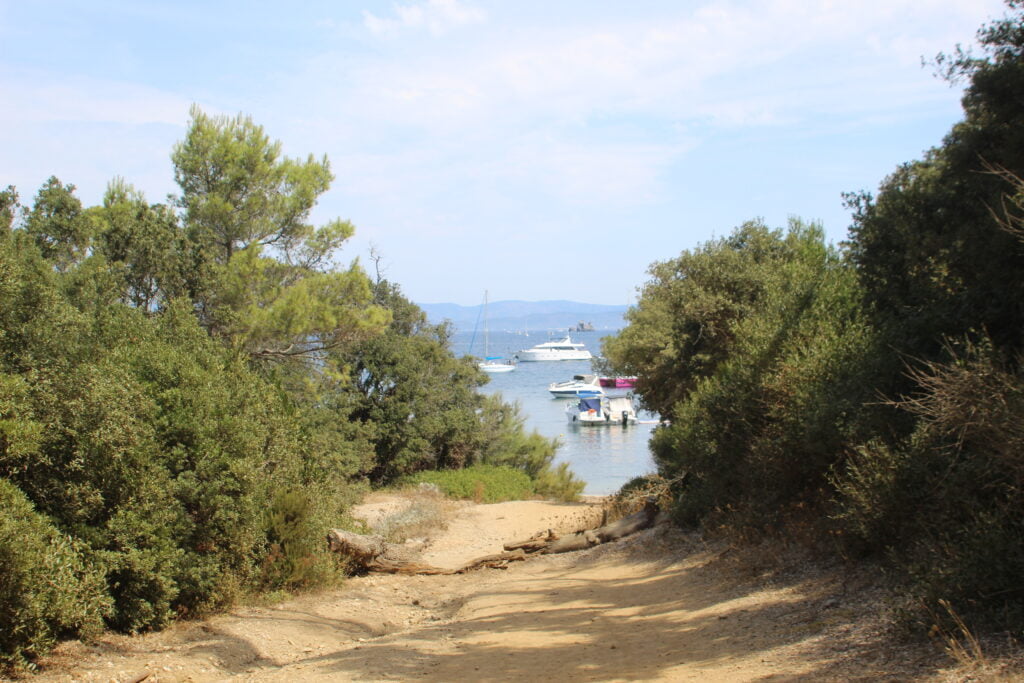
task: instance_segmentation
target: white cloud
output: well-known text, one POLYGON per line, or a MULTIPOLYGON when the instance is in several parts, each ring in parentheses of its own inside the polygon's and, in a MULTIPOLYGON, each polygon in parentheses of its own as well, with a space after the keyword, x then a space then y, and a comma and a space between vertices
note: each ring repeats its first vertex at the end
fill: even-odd
MULTIPOLYGON (((674 12, 667 16, 538 28, 511 24, 492 34, 489 27, 460 38, 441 51, 433 44, 404 43, 402 49, 353 63, 349 57, 325 55, 317 68, 345 72, 352 88, 336 93, 347 102, 357 102, 374 122, 411 127, 432 135, 464 134, 467 128, 529 125, 530 120, 579 125, 596 116, 644 116, 674 120, 710 117, 711 121, 771 124, 812 117, 831 103, 820 99, 824 86, 841 83, 848 95, 842 99, 884 109, 888 102, 872 97, 875 82, 921 82, 920 58, 952 44, 935 44, 933 27, 921 27, 921 16, 948 4, 935 1, 859 4, 779 0, 766 4, 715 2, 691 12, 674 12), (765 89, 775 89, 781 94, 772 110, 786 109, 785 113, 765 114, 765 89), (741 113, 743 89, 750 91, 749 111, 741 113), (723 102, 722 111, 712 111, 716 102, 723 102)), ((375 19, 377 28, 428 27, 427 8, 458 6, 437 2, 398 8, 398 19, 375 19)), ((324 78, 311 74, 309 82, 324 78)))
POLYGON ((427 0, 419 4, 395 5, 395 18, 381 18, 368 11, 363 12, 364 23, 371 33, 379 36, 390 35, 406 30, 427 30, 431 35, 439 36, 454 28, 480 23, 485 20, 485 13, 477 8, 464 5, 456 0, 427 0))
MULTIPOLYGON (((768 2, 710 2, 696 8, 602 18, 597 11, 580 22, 523 22, 514 9, 442 42, 417 39, 412 30, 431 35, 428 13, 446 5, 437 2, 400 6, 386 19, 364 14, 367 27, 381 34, 407 30, 403 40, 365 54, 326 53, 309 62, 307 73, 296 76, 290 106, 320 115, 291 130, 274 132, 296 148, 327 152, 335 165, 340 193, 387 205, 388 221, 438 235, 450 235, 459 222, 444 211, 425 211, 420 207, 445 205, 453 213, 479 211, 501 216, 506 197, 528 197, 539 205, 635 207, 663 202, 679 190, 670 179, 686 166, 690 151, 717 137, 777 129, 812 138, 951 105, 950 90, 919 68, 920 57, 968 40, 979 23, 977 1, 950 4, 950 0, 892 0, 858 3, 775 0, 768 2)), ((525 224, 516 230, 526 233, 540 228, 525 224)))
MULTIPOLYGON (((180 71, 170 83, 157 81, 167 70, 145 68, 155 56, 139 53, 138 82, 102 78, 110 70, 94 69, 92 80, 57 72, 0 69, 0 124, 9 158, 26 157, 34 176, 57 172, 65 180, 100 188, 115 173, 146 184, 158 200, 171 180, 167 155, 184 128, 194 92, 217 92, 218 101, 202 103, 205 111, 249 112, 293 156, 327 153, 337 177, 322 215, 350 217, 387 252, 410 237, 463 238, 480 229, 532 237, 577 218, 595 232, 615 215, 653 215, 669 206, 699 222, 700 202, 714 203, 713 171, 698 164, 720 164, 723 170, 757 164, 755 145, 764 140, 812 140, 821 157, 793 160, 793 166, 820 176, 823 164, 852 165, 850 160, 831 151, 849 131, 878 142, 881 173, 902 158, 883 137, 899 123, 955 116, 957 94, 919 67, 920 58, 971 41, 978 26, 1003 8, 1000 0, 700 0, 684 3, 656 0, 632 5, 595 0, 508 3, 474 0, 393 0, 395 4, 367 3, 373 12, 346 7, 309 26, 336 39, 324 44, 301 33, 299 21, 279 27, 288 57, 263 68, 249 60, 215 62, 216 79, 180 71), (159 128, 160 140, 146 145, 149 127, 159 128), (323 45, 321 54, 307 54, 313 45, 323 45), (60 169, 51 160, 68 158, 60 169)), ((713 226, 736 213, 758 215, 765 203, 742 196, 715 204, 713 226)), ((867 182, 848 169, 843 190, 867 182)), ((224 38, 245 46, 249 36, 242 32, 224 38)), ((213 18, 237 29, 230 19, 213 10, 213 18)), ((112 29, 93 27, 90 40, 112 29)))
MULTIPOLYGON (((631 15, 628 19, 591 20, 575 25, 515 25, 513 10, 499 31, 489 25, 440 45, 405 40, 400 49, 354 58, 350 53, 324 54, 309 64, 309 73, 296 80, 297 98, 309 98, 307 110, 335 112, 333 137, 346 129, 360 132, 347 138, 378 141, 387 136, 428 140, 439 154, 470 141, 501 155, 509 153, 508 142, 543 129, 554 135, 592 129, 595 122, 607 118, 641 118, 660 125, 773 126, 812 122, 817 116, 879 114, 898 107, 926 106, 946 90, 919 69, 919 57, 950 45, 934 43, 939 19, 959 11, 946 0, 856 3, 775 0, 769 3, 714 2, 692 11, 672 11, 660 16, 631 15)), ((480 19, 478 12, 448 0, 398 6, 392 19, 366 14, 367 26, 380 32, 414 28, 434 31, 480 19)), ((600 133, 589 137, 588 146, 624 150, 625 140, 605 140, 600 133)), ((973 33, 974 20, 964 22, 966 37, 973 33)))

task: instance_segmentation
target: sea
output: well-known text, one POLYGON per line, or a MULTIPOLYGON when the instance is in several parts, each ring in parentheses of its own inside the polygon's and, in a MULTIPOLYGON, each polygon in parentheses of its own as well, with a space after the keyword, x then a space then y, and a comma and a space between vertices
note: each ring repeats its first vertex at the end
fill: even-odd
MULTIPOLYGON (((584 495, 608 495, 614 493, 625 483, 635 477, 654 472, 656 468, 647 445, 658 416, 642 412, 638 413, 641 424, 625 427, 618 425, 584 427, 568 424, 564 410, 571 399, 553 398, 547 389, 551 383, 569 380, 576 374, 592 374, 590 360, 584 361, 520 362, 514 372, 490 374, 490 382, 480 389, 482 393, 499 394, 508 402, 518 402, 528 430, 535 430, 546 437, 556 437, 560 440, 554 464, 566 462, 577 477, 587 482, 584 495)), ((552 339, 564 337, 565 331, 554 335, 544 331, 490 331, 488 335, 488 355, 509 358, 518 351, 552 339)), ((484 341, 483 332, 456 332, 452 340, 453 351, 457 356, 470 355, 484 357, 484 341)), ((600 355, 600 340, 614 330, 570 332, 573 341, 583 343, 594 356, 600 355)))

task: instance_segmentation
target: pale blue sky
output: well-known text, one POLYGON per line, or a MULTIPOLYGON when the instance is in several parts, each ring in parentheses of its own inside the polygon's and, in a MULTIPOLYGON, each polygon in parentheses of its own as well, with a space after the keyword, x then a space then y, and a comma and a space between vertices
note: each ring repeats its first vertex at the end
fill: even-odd
POLYGON ((764 1, 402 0, 395 2, 95 2, 0 0, 0 187, 13 183, 27 204, 50 174, 77 186, 85 204, 97 203, 111 177, 123 176, 155 202, 176 191, 169 156, 172 144, 183 137, 193 101, 210 113, 251 115, 292 156, 327 155, 337 179, 314 213, 319 223, 335 216, 352 220, 358 232, 340 258, 366 261, 371 243, 381 253, 386 273, 415 301, 478 304, 487 288, 492 299, 570 299, 589 303, 630 304, 649 267, 758 216, 779 227, 791 216, 822 221, 832 242, 844 239, 850 221, 840 193, 875 189, 886 174, 935 145, 961 115, 958 90, 935 78, 920 59, 973 42, 977 27, 1004 13, 999 0, 768 0, 764 1))

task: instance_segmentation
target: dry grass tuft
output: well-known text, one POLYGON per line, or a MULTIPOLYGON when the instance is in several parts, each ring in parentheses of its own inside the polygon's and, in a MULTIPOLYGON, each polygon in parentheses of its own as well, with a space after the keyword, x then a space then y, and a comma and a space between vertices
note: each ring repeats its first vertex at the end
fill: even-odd
POLYGON ((383 516, 372 525, 372 531, 392 543, 403 543, 410 539, 426 536, 431 533, 446 528, 456 504, 443 495, 437 487, 429 484, 422 484, 399 493, 405 500, 405 504, 400 506, 394 511, 383 516))
POLYGON ((669 511, 674 501, 671 489, 676 480, 669 480, 655 474, 651 474, 631 480, 618 492, 609 498, 606 505, 608 510, 607 521, 612 522, 638 511, 643 508, 648 499, 653 498, 657 501, 660 510, 669 511))
POLYGON ((937 601, 946 613, 945 618, 935 618, 935 622, 929 631, 929 636, 941 643, 945 652, 956 662, 960 669, 971 671, 981 671, 989 668, 989 664, 982 649, 980 641, 946 599, 941 599, 937 601))

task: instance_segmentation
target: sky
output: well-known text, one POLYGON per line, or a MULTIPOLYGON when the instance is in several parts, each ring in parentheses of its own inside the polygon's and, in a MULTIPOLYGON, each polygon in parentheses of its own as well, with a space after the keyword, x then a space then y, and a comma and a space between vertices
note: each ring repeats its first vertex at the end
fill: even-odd
POLYGON ((356 234, 337 257, 340 266, 357 258, 370 270, 372 249, 384 275, 419 303, 480 304, 486 289, 491 300, 568 300, 601 304, 633 304, 651 263, 674 257, 755 218, 781 228, 793 217, 821 222, 831 243, 845 240, 851 219, 841 195, 876 188, 899 164, 919 158, 961 118, 960 89, 936 78, 928 60, 974 42, 977 29, 1005 12, 1001 0, 631 0, 440 0, 268 2, 0 0, 0 187, 14 185, 27 205, 50 175, 74 186, 85 205, 98 204, 109 181, 121 176, 156 204, 177 192, 169 153, 187 130, 192 103, 210 115, 250 115, 290 157, 327 156, 336 179, 311 216, 318 225, 338 217, 354 222, 356 234))

